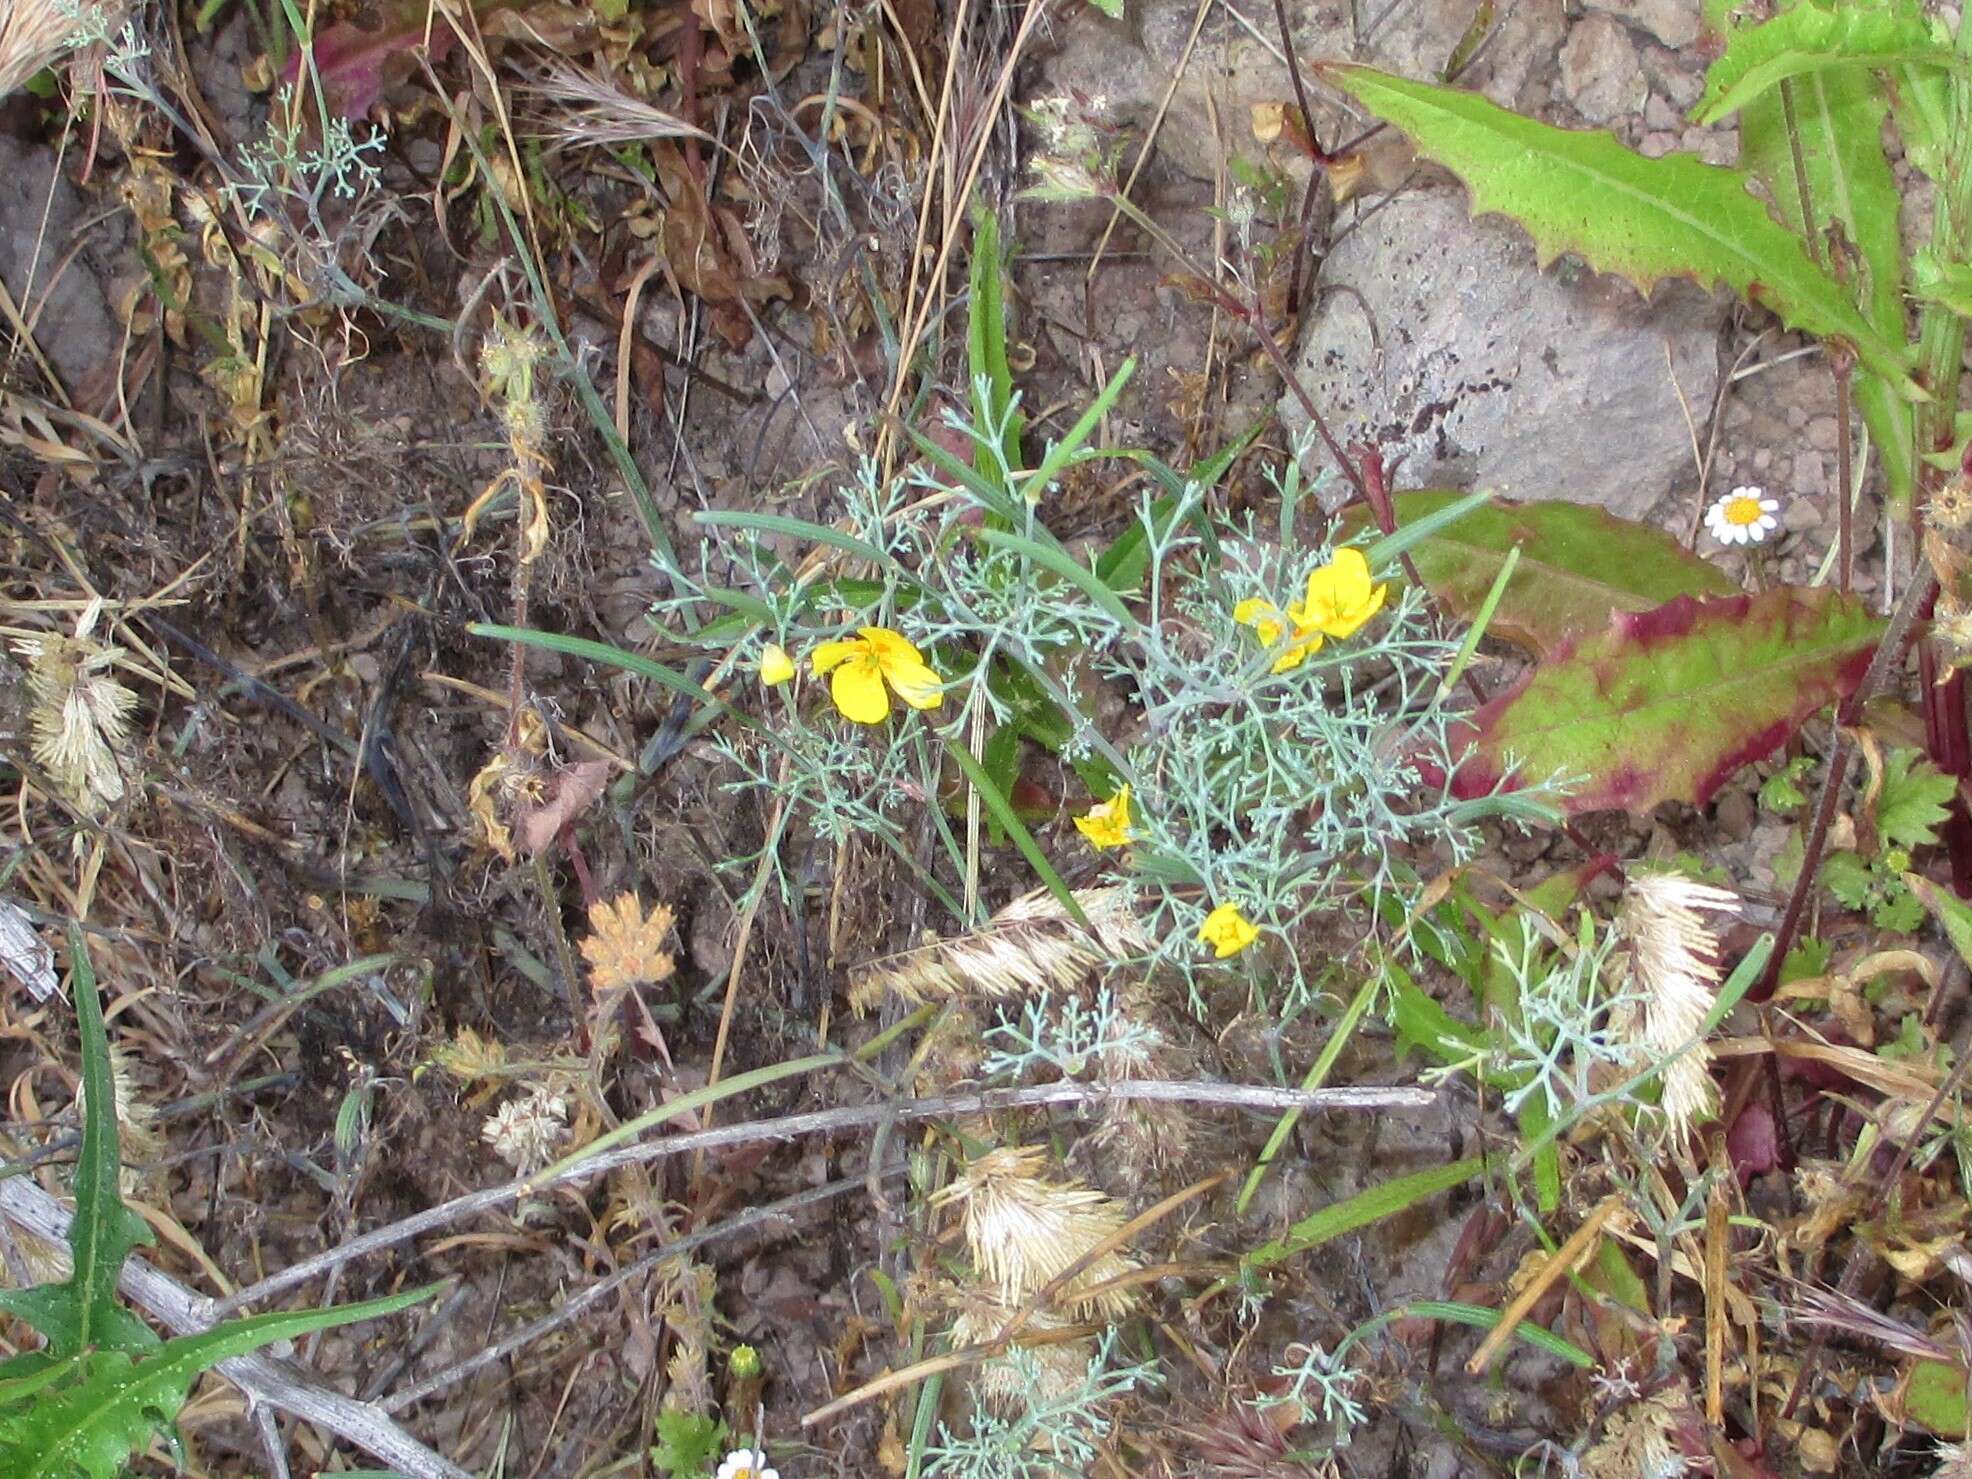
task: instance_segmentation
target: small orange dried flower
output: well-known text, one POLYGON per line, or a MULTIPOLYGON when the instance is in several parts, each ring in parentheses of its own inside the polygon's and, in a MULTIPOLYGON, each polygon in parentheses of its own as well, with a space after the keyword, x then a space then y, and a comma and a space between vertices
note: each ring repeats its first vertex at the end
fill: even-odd
POLYGON ((579 947, 590 967, 592 987, 598 994, 638 984, 655 984, 673 975, 675 961, 663 945, 675 922, 672 908, 659 903, 645 913, 634 891, 625 891, 613 901, 601 901, 592 907, 588 916, 592 933, 579 947))

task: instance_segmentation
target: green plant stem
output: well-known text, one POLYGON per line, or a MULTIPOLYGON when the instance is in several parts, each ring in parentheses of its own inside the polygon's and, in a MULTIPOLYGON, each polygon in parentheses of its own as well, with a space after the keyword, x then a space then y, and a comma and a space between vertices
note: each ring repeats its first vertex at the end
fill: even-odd
MULTIPOLYGON (((1941 304, 1927 304, 1919 318, 1919 374, 1933 398, 1919 407, 1917 417, 1918 485, 1923 495, 1936 487, 1942 473, 1925 459, 1952 446, 1966 334, 1965 319, 1941 304)), ((1961 70, 1952 72, 1949 92, 1951 113, 1944 178, 1938 185, 1933 221, 1932 250, 1944 271, 1963 266, 1968 258, 1968 227, 1972 227, 1972 84, 1961 70)), ((1965 682, 1961 673, 1939 678, 1935 643, 1927 639, 1920 649, 1920 668, 1929 755, 1944 773, 1964 781, 1972 778, 1972 736, 1968 735, 1965 682)), ((1943 832, 1955 889, 1962 896, 1972 896, 1972 820, 1962 799, 1956 801, 1943 832)), ((1910 515, 1913 561, 1922 561, 1926 496, 1913 499, 1910 515)), ((1972 59, 1972 27, 1960 19, 1955 46, 1961 60, 1972 59)))
MULTIPOLYGON (((1372 976, 1364 981, 1336 1024, 1321 1052, 1299 1086, 1305 1091, 1316 1089, 1324 1082, 1380 985, 1379 978, 1372 976)), ((1280 1149, 1299 1122, 1302 1111, 1295 1109, 1284 1114, 1269 1137, 1258 1162, 1248 1176, 1236 1201, 1235 1214, 1244 1213, 1265 1176, 1277 1159, 1280 1149)))
POLYGON ((580 1038, 587 1038, 587 1026, 579 995, 581 978, 562 923, 560 900, 547 862, 548 852, 545 848, 533 858, 533 872, 544 923, 553 944, 558 973, 561 977, 571 1025, 580 1038))

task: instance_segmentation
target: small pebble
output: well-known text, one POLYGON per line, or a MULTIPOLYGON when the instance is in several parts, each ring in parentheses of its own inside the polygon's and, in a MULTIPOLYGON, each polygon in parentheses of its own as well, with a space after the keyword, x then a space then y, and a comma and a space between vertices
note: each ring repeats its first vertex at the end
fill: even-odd
POLYGON ((1751 795, 1742 790, 1732 790, 1720 798, 1715 809, 1715 822, 1728 841, 1740 841, 1751 835, 1756 818, 1756 809, 1751 795))
POLYGON ((1824 523, 1824 515, 1819 504, 1811 499, 1797 496, 1786 502, 1781 514, 1781 527, 1788 532, 1804 532, 1821 528, 1824 523))
POLYGON ((1670 134, 1674 140, 1682 125, 1682 120, 1677 111, 1665 97, 1653 91, 1645 103, 1642 115, 1644 125, 1650 130, 1670 134))
POLYGON ((1807 422, 1806 432, 1809 445, 1818 451, 1831 452, 1836 450, 1839 430, 1837 419, 1832 415, 1820 415, 1807 422))

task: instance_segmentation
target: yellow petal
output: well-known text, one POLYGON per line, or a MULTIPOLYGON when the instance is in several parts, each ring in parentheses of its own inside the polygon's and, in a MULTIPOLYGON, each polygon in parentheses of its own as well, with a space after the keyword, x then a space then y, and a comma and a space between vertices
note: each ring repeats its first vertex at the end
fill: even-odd
POLYGON ((1248 598, 1238 603, 1234 610, 1235 622, 1253 627, 1263 645, 1271 646, 1277 641, 1284 629, 1278 610, 1272 603, 1260 598, 1248 598))
POLYGON ((1304 634, 1273 662, 1271 670, 1274 674, 1281 674, 1299 667, 1309 655, 1319 651, 1323 645, 1323 638, 1320 633, 1304 634))
POLYGON ((864 627, 859 629, 859 635, 880 663, 904 660, 922 661, 919 651, 911 642, 900 634, 884 627, 864 627))
POLYGON ((854 722, 871 725, 883 723, 890 711, 889 697, 877 663, 865 654, 854 661, 843 663, 835 669, 831 682, 831 697, 841 713, 854 722))
POLYGON ((817 646, 809 656, 812 670, 818 675, 827 673, 841 664, 866 652, 867 644, 860 640, 837 640, 823 643, 817 646))
POLYGON ((1217 958, 1224 959, 1245 949, 1259 937, 1259 930, 1243 916, 1237 905, 1230 901, 1219 905, 1209 913, 1198 932, 1197 938, 1202 942, 1213 946, 1217 958))
POLYGON ((1093 806, 1086 815, 1074 819, 1077 829, 1096 849, 1103 850, 1124 846, 1131 840, 1130 819, 1130 786, 1122 785, 1110 800, 1093 806))
POLYGON ((900 698, 914 708, 922 710, 936 709, 943 703, 942 680, 930 666, 914 655, 909 658, 878 659, 881 672, 900 698))
POLYGON ((1365 622, 1372 617, 1383 607, 1390 587, 1386 583, 1376 586, 1370 594, 1361 609, 1361 617, 1365 622))
POLYGON ((1305 605, 1290 608, 1290 615, 1296 620, 1340 640, 1352 636, 1382 607, 1388 591, 1388 584, 1372 588, 1367 559, 1358 548, 1346 547, 1337 551, 1331 562, 1309 573, 1305 605))
POLYGON ((1330 564, 1337 573, 1342 591, 1348 594, 1352 602, 1361 600, 1369 589, 1370 573, 1366 557, 1358 547, 1346 546, 1335 552, 1330 564))
POLYGON ((796 670, 792 659, 782 646, 776 643, 768 643, 763 650, 758 669, 758 675, 765 685, 774 686, 785 682, 794 677, 796 670))

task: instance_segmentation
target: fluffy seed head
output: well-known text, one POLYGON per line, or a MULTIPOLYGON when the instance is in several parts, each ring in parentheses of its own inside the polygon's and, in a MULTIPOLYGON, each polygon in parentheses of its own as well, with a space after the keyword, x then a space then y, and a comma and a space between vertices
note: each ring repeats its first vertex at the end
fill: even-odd
POLYGON ((850 998, 853 1009, 863 1013, 888 994, 913 1004, 965 995, 1010 996, 1080 988, 1089 972, 1148 952, 1152 943, 1137 917, 1131 892, 1119 886, 1077 891, 1074 896, 1090 923, 1086 929, 1068 916, 1054 896, 1042 891, 1017 899, 975 931, 874 961, 861 969, 851 981, 850 998))
MULTIPOLYGON (((933 1199, 936 1206, 959 1206, 974 1265, 986 1285, 1007 1305, 1018 1306, 1118 1231, 1125 1221, 1121 1204, 1077 1181, 1054 1181, 1043 1176, 1048 1153, 1041 1146, 994 1149, 971 1163, 933 1199)), ((1131 1303, 1128 1291, 1086 1292, 1139 1266, 1132 1258, 1113 1248, 1094 1259, 1054 1300, 1055 1308, 1083 1315, 1094 1311, 1110 1319, 1120 1317, 1131 1303)))
POLYGON ((121 757, 128 747, 130 717, 138 700, 109 672, 121 649, 97 643, 86 635, 94 620, 94 607, 73 637, 45 634, 17 640, 15 650, 28 664, 27 685, 34 757, 73 805, 87 816, 99 817, 124 797, 126 788, 121 757))
POLYGON ((1662 1109, 1674 1130, 1680 1133, 1715 1110, 1715 1091, 1708 1071, 1709 1049, 1696 1039, 1713 1004, 1718 978, 1718 941, 1699 911, 1736 914, 1740 902, 1735 895, 1673 873, 1632 878, 1617 917, 1617 929, 1629 945, 1632 988, 1644 998, 1633 1038, 1639 1059, 1667 1060, 1663 1073, 1662 1109))
POLYGON ((0 0, 0 98, 5 98, 51 64, 68 47, 70 36, 79 29, 74 7, 64 7, 55 0, 0 0))
MULTIPOLYGON (((1095 1344, 1087 1338, 1025 1345, 1038 1377, 1032 1396, 1047 1400, 1064 1398, 1082 1384, 1095 1344)), ((972 1285, 959 1292, 951 1334, 952 1346, 957 1349, 993 1341, 1018 1312, 985 1286, 972 1285)), ((976 1369, 972 1385, 981 1398, 1004 1410, 1031 1394, 1013 1362, 1004 1356, 985 1361, 976 1369)), ((1038 1311, 1024 1326, 1024 1338, 1038 1337, 1067 1328, 1071 1323, 1054 1314, 1038 1311)))

